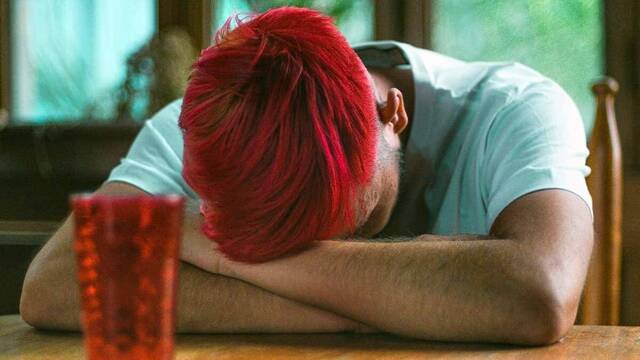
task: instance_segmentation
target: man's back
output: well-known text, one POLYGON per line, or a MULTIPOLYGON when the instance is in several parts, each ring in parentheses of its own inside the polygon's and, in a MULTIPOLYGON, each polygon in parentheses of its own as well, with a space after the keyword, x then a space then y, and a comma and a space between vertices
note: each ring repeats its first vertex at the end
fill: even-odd
MULTIPOLYGON (((426 50, 395 42, 374 42, 358 45, 354 48, 367 66, 404 68, 411 73, 415 88, 415 105, 409 138, 404 153, 404 170, 400 195, 391 219, 384 231, 385 237, 426 233, 446 235, 457 234, 488 234, 496 217, 512 201, 528 193, 549 188, 563 189, 576 193, 591 207, 591 199, 583 178, 590 172, 585 163, 588 154, 580 115, 573 102, 557 84, 525 66, 515 63, 467 63, 426 50)), ((151 193, 180 193, 195 199, 197 195, 182 178, 182 135, 177 123, 182 101, 176 100, 146 123, 129 154, 113 171, 108 181, 120 181, 132 184, 151 193)))
POLYGON ((517 63, 467 63, 430 51, 395 42, 371 42, 354 47, 367 65, 410 68, 415 86, 415 106, 410 133, 404 156, 405 170, 400 198, 385 235, 393 235, 429 233, 446 235, 463 233, 488 234, 496 217, 510 202, 528 193, 548 188, 564 189, 576 193, 591 207, 591 199, 584 181, 589 172, 585 164, 588 153, 580 115, 572 100, 557 84, 529 68, 517 63))

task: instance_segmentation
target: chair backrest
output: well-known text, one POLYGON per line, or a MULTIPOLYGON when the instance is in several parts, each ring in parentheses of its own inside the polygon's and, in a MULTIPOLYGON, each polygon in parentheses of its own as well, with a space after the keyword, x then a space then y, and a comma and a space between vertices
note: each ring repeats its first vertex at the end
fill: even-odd
POLYGON ((594 126, 588 145, 590 153, 587 163, 592 172, 587 178, 587 184, 593 199, 595 235, 594 247, 577 321, 582 324, 605 325, 615 325, 619 324, 620 302, 622 222, 622 196, 623 176, 622 153, 614 110, 614 98, 618 91, 618 84, 613 78, 605 78, 591 86, 597 102, 594 126))

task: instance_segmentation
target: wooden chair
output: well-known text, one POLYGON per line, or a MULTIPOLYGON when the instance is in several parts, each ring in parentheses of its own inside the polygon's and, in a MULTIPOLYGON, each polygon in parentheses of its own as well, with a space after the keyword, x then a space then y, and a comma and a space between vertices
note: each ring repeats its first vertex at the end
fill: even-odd
POLYGON ((622 195, 623 177, 622 154, 614 108, 614 98, 618 91, 618 84, 613 78, 605 78, 591 86, 597 102, 594 127, 588 145, 590 153, 587 163, 592 170, 591 175, 587 177, 587 184, 593 199, 595 235, 594 247, 577 321, 582 324, 605 325, 615 325, 619 324, 620 304, 621 254, 622 231, 621 227, 622 213, 622 195))

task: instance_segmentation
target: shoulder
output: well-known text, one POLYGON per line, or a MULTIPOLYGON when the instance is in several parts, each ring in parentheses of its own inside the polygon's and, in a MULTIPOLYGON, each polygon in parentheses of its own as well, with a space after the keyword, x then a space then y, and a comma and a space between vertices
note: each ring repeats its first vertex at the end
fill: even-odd
POLYGON ((585 184, 585 177, 591 172, 585 163, 588 155, 585 132, 579 111, 573 101, 560 86, 549 80, 545 80, 514 91, 509 100, 497 113, 489 125, 485 137, 482 166, 483 182, 483 197, 487 205, 488 221, 487 225, 490 226, 499 213, 512 201, 526 194, 542 189, 563 189, 578 194, 590 208, 591 198, 585 184))
POLYGON ((145 124, 146 125, 151 126, 157 130, 163 132, 174 132, 176 129, 179 132, 178 122, 181 110, 182 103, 182 99, 177 99, 167 105, 151 117, 145 124))
POLYGON ((576 105, 569 95, 555 82, 536 73, 532 70, 521 65, 516 65, 517 69, 509 74, 502 73, 496 75, 494 88, 498 91, 509 94, 507 99, 497 112, 495 117, 491 122, 487 136, 488 143, 495 141, 495 137, 508 135, 517 136, 511 140, 516 140, 518 135, 529 135, 538 134, 550 142, 572 143, 577 146, 584 146, 586 141, 583 122, 579 111, 576 105), (529 81, 520 81, 524 77, 529 81))
POLYGON ((182 133, 178 125, 178 121, 181 109, 181 100, 176 100, 166 106, 147 121, 132 144, 127 155, 111 173, 108 181, 117 181, 131 184, 149 193, 155 194, 166 193, 176 193, 185 195, 195 198, 196 195, 185 182, 182 176, 182 162, 183 146, 182 133))
POLYGON ((140 136, 141 140, 148 139, 153 139, 162 143, 163 147, 169 149, 181 158, 182 154, 183 142, 182 133, 179 127, 178 122, 181 110, 182 100, 181 98, 170 103, 153 116, 146 122, 141 134, 145 133, 149 136, 140 136))
POLYGON ((496 92, 506 94, 504 103, 500 105, 487 127, 485 135, 485 149, 489 155, 510 148, 513 155, 521 152, 530 153, 538 146, 537 152, 551 155, 571 149, 582 156, 586 157, 586 136, 580 112, 571 97, 555 82, 520 64, 513 64, 510 68, 498 70, 491 81, 489 98, 496 92))

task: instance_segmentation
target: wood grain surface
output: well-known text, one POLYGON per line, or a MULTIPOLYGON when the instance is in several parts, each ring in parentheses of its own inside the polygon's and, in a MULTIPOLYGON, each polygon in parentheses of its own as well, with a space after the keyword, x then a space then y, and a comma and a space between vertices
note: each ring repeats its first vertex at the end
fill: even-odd
MULTIPOLYGON (((469 358, 492 359, 516 359, 520 358, 549 359, 640 359, 640 327, 586 326, 575 326, 566 338, 556 344, 544 347, 521 347, 504 345, 443 343, 421 341, 380 334, 366 334, 244 335, 178 335, 176 360, 196 359, 394 359, 464 359, 469 358)), ((0 316, 0 359, 84 359, 84 352, 81 334, 70 332, 38 331, 23 322, 18 315, 0 316)))

